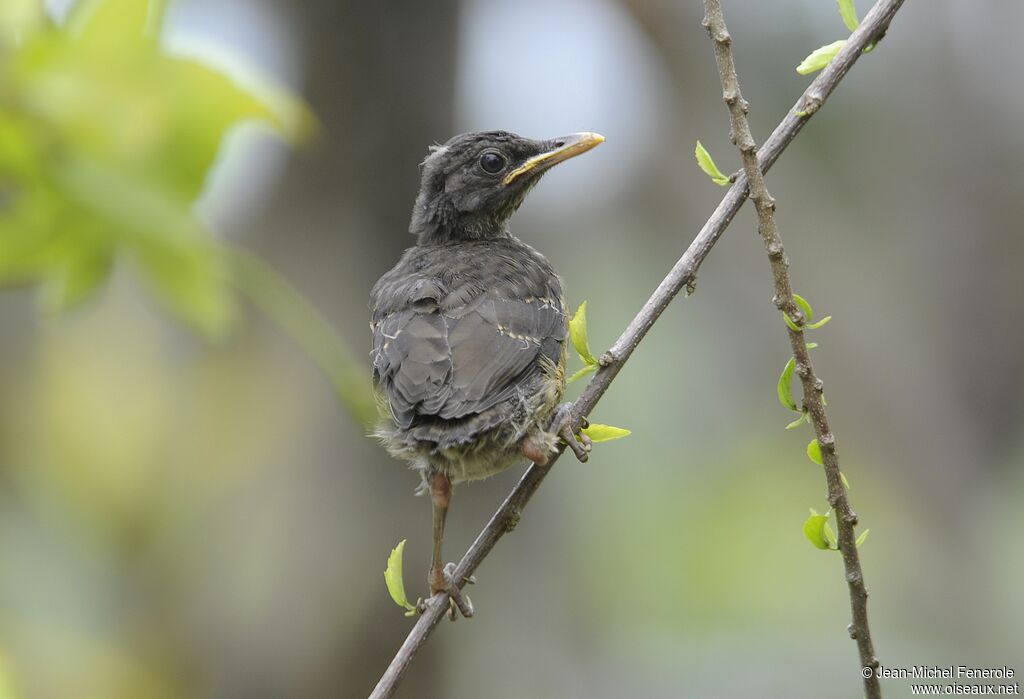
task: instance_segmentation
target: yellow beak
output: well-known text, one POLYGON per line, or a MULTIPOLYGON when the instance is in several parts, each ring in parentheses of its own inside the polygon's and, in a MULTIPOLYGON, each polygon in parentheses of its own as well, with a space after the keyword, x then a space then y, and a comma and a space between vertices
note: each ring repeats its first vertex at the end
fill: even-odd
POLYGON ((544 170, 566 160, 590 150, 606 140, 602 135, 591 132, 581 132, 551 141, 553 148, 530 158, 521 165, 507 174, 503 181, 505 185, 510 184, 522 175, 530 172, 544 170))

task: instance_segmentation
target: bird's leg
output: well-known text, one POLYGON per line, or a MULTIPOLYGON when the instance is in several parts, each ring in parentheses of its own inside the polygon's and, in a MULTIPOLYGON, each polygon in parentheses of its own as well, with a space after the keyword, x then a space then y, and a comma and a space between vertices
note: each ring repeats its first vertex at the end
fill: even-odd
POLYGON ((468 596, 464 597, 453 577, 454 564, 449 563, 446 567, 442 562, 442 544, 446 517, 451 495, 451 481, 443 471, 438 470, 430 474, 428 478, 433 508, 433 549, 431 566, 428 578, 431 594, 446 593, 453 605, 449 615, 455 620, 455 607, 466 618, 473 616, 473 608, 468 596))
POLYGON ((532 462, 540 466, 547 466, 550 459, 549 454, 544 451, 531 437, 528 436, 523 438, 521 445, 521 453, 532 462))
POLYGON ((592 440, 586 435, 578 431, 589 424, 585 417, 577 418, 573 403, 562 403, 558 409, 552 422, 555 432, 568 446, 580 462, 587 462, 592 446, 592 440), (580 428, 576 427, 577 419, 580 423, 580 428))
POLYGON ((428 477, 433 511, 433 549, 429 580, 431 594, 447 590, 447 584, 443 576, 442 546, 446 517, 451 495, 451 484, 449 479, 442 471, 436 471, 428 477))

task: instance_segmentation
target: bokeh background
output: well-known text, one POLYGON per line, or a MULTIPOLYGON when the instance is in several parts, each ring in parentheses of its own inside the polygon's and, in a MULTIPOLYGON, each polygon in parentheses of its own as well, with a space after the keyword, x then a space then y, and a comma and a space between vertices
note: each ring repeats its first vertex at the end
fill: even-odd
MULTIPOLYGON (((244 305, 240 324, 213 342, 164 312, 133 274, 119 267, 97 295, 67 314, 39 314, 36 289, 17 286, 0 293, 0 672, 8 697, 359 697, 367 694, 411 626, 385 592, 381 573, 390 548, 406 538, 406 585, 413 597, 424 592, 430 541, 430 501, 412 496, 418 478, 375 446, 302 347, 260 312, 244 305)), ((768 176, 798 291, 835 320, 816 333, 816 357, 854 504, 871 535, 862 549, 877 651, 885 665, 1023 665, 1024 400, 1024 196, 1024 78, 1017 46, 1024 6, 1015 0, 908 2, 879 48, 861 61, 768 176)), ((608 143, 549 175, 514 219, 514 233, 545 253, 564 276, 571 303, 589 300, 591 345, 608 347, 711 213, 722 194, 693 163, 699 137, 726 172, 738 169, 699 3, 634 0, 359 2, 352 0, 172 0, 167 9, 163 46, 235 75, 257 73, 303 97, 319 120, 319 135, 297 150, 250 126, 231 135, 196 207, 214 235, 267 261, 326 317, 369 380, 367 290, 411 242, 405 230, 425 148, 460 131, 502 128, 541 138, 595 129, 608 143)), ((599 446, 588 464, 560 462, 521 520, 478 571, 476 619, 440 628, 399 690, 402 697, 859 696, 860 683, 841 560, 808 544, 800 528, 810 506, 824 511, 824 478, 803 453, 810 431, 786 431, 774 384, 789 355, 782 321, 771 303, 771 274, 748 206, 702 267, 696 295, 676 300, 623 371, 593 417, 634 430, 631 438, 599 446)), ((724 5, 756 137, 763 140, 808 83, 793 69, 811 49, 847 35, 832 0, 731 0, 724 5)), ((456 491, 445 543, 449 558, 462 554, 522 469, 456 491)), ((910 694, 907 681, 884 682, 890 696, 910 694)), ((47 9, 59 23, 71 3, 54 1, 47 9)))

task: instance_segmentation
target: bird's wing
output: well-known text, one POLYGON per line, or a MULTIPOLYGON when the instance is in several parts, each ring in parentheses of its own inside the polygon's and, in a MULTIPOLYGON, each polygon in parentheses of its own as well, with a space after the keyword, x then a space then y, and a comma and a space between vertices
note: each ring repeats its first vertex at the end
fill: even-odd
POLYGON ((419 415, 453 420, 477 414, 514 395, 533 374, 542 370, 542 356, 557 364, 566 334, 566 323, 557 277, 539 288, 525 289, 525 279, 478 293, 461 303, 467 295, 464 287, 450 292, 437 283, 420 283, 405 305, 386 313, 374 312, 374 379, 389 401, 397 426, 408 429, 419 415))

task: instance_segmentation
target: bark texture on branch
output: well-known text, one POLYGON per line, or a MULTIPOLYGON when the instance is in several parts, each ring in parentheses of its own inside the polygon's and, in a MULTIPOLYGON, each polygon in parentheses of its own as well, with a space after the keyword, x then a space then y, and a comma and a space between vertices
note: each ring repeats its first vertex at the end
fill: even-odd
MULTIPOLYGON (((801 381, 803 392, 803 407, 807 411, 821 449, 827 485, 827 499, 836 513, 839 549, 842 555, 851 604, 852 621, 847 630, 858 645, 861 669, 870 668, 872 672, 862 679, 867 699, 881 699, 881 692, 877 670, 879 665, 870 631, 867 612, 867 591, 856 545, 857 514, 852 509, 840 471, 835 439, 824 410, 823 383, 816 375, 802 329, 796 330, 786 324, 795 362, 795 369, 801 381)), ((731 139, 740 151, 744 172, 749 184, 749 194, 756 208, 759 232, 770 261, 774 283, 773 303, 800 327, 806 320, 794 300, 788 262, 775 219, 776 202, 767 189, 747 115, 749 106, 742 96, 732 53, 732 40, 725 22, 720 0, 704 0, 706 14, 704 24, 713 43, 723 91, 723 100, 729 108, 731 139)), ((813 105, 820 108, 820 101, 811 101, 805 111, 813 105)), ((901 3, 896 1, 893 12, 901 3)))
MULTIPOLYGON (((676 295, 682 290, 693 285, 700 266, 741 207, 748 195, 747 176, 741 173, 699 233, 610 349, 601 358, 601 365, 575 404, 577 419, 589 415, 637 346, 676 295)), ((757 153, 759 171, 766 172, 811 117, 817 112, 869 43, 877 42, 885 33, 893 16, 905 0, 879 0, 850 38, 846 46, 814 80, 757 153)), ((522 511, 560 455, 556 455, 547 467, 532 465, 485 526, 458 564, 454 577, 460 583, 477 569, 502 536, 518 524, 522 511)), ((393 695, 410 664, 449 609, 448 595, 440 593, 426 601, 424 610, 371 694, 371 699, 385 699, 393 695)))

